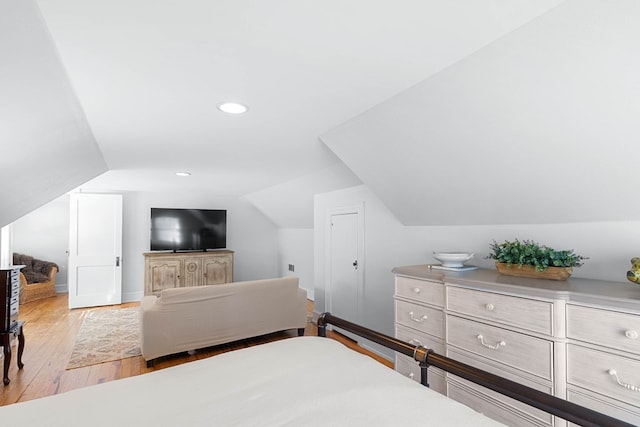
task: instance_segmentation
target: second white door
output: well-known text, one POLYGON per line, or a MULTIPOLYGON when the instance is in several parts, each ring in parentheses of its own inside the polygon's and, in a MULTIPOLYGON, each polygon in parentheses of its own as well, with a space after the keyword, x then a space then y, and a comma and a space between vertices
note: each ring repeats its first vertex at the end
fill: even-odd
POLYGON ((359 245, 359 214, 355 212, 348 212, 343 214, 333 214, 330 218, 331 223, 330 244, 330 282, 329 309, 332 314, 353 322, 360 322, 361 296, 361 265, 359 245))

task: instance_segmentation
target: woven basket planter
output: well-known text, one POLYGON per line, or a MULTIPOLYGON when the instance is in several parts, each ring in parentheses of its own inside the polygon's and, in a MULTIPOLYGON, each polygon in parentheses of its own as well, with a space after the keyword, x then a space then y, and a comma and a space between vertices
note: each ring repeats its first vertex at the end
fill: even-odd
POLYGON ((536 271, 535 266, 529 265, 524 265, 501 263, 496 262, 496 269, 502 274, 506 275, 542 279, 563 281, 568 279, 572 273, 572 267, 549 267, 543 271, 536 271))

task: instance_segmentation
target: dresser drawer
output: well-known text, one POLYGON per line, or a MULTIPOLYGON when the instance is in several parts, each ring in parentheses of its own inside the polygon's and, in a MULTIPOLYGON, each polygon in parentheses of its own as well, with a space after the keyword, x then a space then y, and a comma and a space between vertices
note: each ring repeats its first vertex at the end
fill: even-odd
POLYGON ((553 372, 552 360, 553 356, 553 342, 477 322, 464 319, 447 314, 447 345, 452 345, 464 350, 487 358, 502 364, 547 380, 552 380, 553 372))
POLYGON ((549 335, 553 335, 552 320, 553 304, 547 302, 525 298, 497 294, 488 292, 465 289, 454 287, 447 287, 447 308, 452 311, 499 323, 549 335))
POLYGON ((396 295, 400 297, 438 306, 439 307, 444 307, 444 284, 428 281, 404 277, 396 277, 395 281, 396 287, 396 295))
POLYGON ((568 369, 567 382, 572 384, 635 406, 640 408, 640 361, 576 345, 568 344, 568 369), (611 375, 612 370, 617 375, 611 375))
MULTIPOLYGON (((595 394, 587 391, 569 388, 567 391, 567 400, 571 402, 591 409, 629 423, 633 425, 640 425, 640 411, 636 408, 618 401, 614 401, 604 396, 595 394)), ((569 426, 576 426, 576 424, 568 423, 569 426)))
POLYGON ((20 284, 19 280, 17 281, 12 282, 11 287, 11 295, 18 295, 19 293, 20 288, 20 284))
POLYGON ((445 353, 443 338, 436 338, 413 329, 397 324, 396 327, 396 338, 406 342, 412 345, 416 345, 431 349, 438 353, 444 355, 445 353))
POLYGON ((449 380, 447 383, 447 395, 451 398, 470 407, 476 411, 486 416, 502 423, 507 426, 530 427, 538 427, 552 424, 548 423, 544 423, 516 409, 490 398, 486 394, 475 389, 471 383, 466 381, 449 380))
POLYGON ((440 338, 444 338, 444 315, 442 311, 416 304, 410 303, 404 301, 396 300, 396 323, 406 326, 440 338))
POLYGON ((568 338, 579 340, 624 351, 640 354, 640 316, 601 309, 572 305, 567 305, 567 334, 568 338))
MULTIPOLYGON (((407 356, 401 355, 396 357, 396 363, 395 368, 397 372, 411 379, 420 383, 421 381, 421 369, 418 363, 407 356)), ((438 368, 430 367, 428 369, 428 380, 429 388, 442 394, 446 394, 446 386, 445 373, 438 368)))

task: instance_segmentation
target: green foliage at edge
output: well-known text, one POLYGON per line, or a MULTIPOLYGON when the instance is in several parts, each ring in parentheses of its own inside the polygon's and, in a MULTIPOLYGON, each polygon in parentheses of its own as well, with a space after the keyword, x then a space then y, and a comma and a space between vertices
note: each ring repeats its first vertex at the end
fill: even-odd
POLYGON ((497 243, 494 239, 490 246, 493 252, 486 257, 488 259, 494 259, 502 263, 522 265, 530 265, 535 266, 536 271, 545 271, 549 266, 558 267, 578 267, 582 265, 585 260, 590 258, 575 254, 573 250, 556 250, 529 240, 520 241, 517 239, 513 241, 505 241, 502 243, 497 243))

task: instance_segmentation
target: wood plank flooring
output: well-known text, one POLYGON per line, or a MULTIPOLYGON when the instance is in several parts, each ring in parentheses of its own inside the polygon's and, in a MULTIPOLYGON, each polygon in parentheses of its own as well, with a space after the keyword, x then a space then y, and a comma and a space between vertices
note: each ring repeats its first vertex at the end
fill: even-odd
MULTIPOLYGON (((24 368, 18 371, 16 360, 17 347, 13 347, 9 376, 11 383, 0 390, 0 406, 56 394, 90 385, 138 375, 226 352, 255 345, 296 336, 296 331, 288 331, 222 345, 196 351, 194 355, 182 354, 170 356, 157 360, 154 367, 147 369, 145 360, 141 356, 128 358, 70 370, 65 369, 74 345, 76 336, 85 316, 91 311, 114 307, 114 306, 86 309, 69 310, 67 294, 59 294, 58 296, 28 303, 20 306, 19 319, 24 321, 25 347, 23 356, 24 368)), ((338 340, 357 351, 370 356, 389 367, 394 367, 391 362, 367 351, 349 339, 339 334, 329 332, 328 336, 338 340)), ((317 335, 317 326, 309 322, 304 335, 317 335)), ((136 307, 139 303, 127 303, 115 307, 136 307)), ((309 311, 313 312, 313 303, 309 301, 309 311)))

